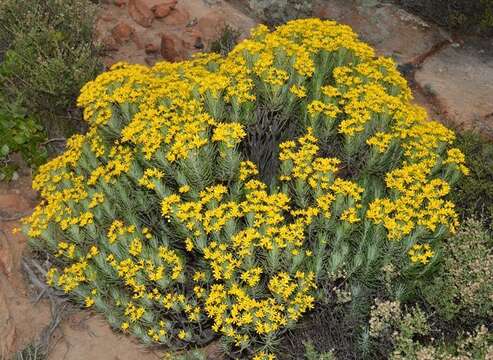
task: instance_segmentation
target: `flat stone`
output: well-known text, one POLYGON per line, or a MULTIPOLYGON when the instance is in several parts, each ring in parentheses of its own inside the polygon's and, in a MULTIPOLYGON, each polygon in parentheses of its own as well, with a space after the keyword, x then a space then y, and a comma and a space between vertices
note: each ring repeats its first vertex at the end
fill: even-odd
POLYGON ((437 44, 448 40, 443 32, 437 27, 424 21, 418 17, 392 4, 384 4, 376 1, 318 0, 313 4, 313 15, 320 18, 334 20, 340 23, 349 25, 358 34, 360 39, 368 43, 377 50, 378 55, 388 56, 392 57, 400 64, 411 62, 424 53, 428 52, 437 44))
POLYGON ((493 39, 475 39, 471 38, 465 40, 463 46, 449 46, 427 59, 416 73, 415 78, 420 87, 436 98, 440 104, 445 116, 456 126, 463 129, 473 129, 493 138, 493 39))

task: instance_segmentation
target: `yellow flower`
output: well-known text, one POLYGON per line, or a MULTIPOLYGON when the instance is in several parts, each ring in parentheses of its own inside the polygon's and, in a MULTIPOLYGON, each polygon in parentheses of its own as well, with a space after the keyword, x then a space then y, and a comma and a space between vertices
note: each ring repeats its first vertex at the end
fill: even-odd
POLYGON ((216 126, 213 136, 212 135, 212 140, 216 142, 221 142, 225 144, 227 148, 232 148, 242 140, 246 135, 246 133, 241 124, 237 123, 231 123, 229 124, 225 123, 221 123, 216 126))
POLYGON ((176 194, 172 194, 162 200, 161 207, 162 216, 167 217, 169 217, 171 211, 172 205, 176 204, 180 201, 180 197, 176 194))
POLYGON ((135 238, 131 241, 129 249, 129 253, 134 256, 139 256, 142 251, 142 243, 139 238, 135 238))
POLYGON ((353 207, 345 210, 341 215, 340 219, 344 221, 346 221, 352 224, 360 221, 359 217, 357 216, 356 209, 353 207))
POLYGON ((306 90, 303 86, 293 85, 290 88, 290 92, 294 94, 296 97, 301 98, 306 97, 306 90))
POLYGON ((192 239, 188 238, 185 241, 186 247, 185 247, 188 252, 191 252, 193 250, 194 246, 192 239))
POLYGON ((91 307, 94 303, 95 302, 93 298, 91 297, 86 297, 85 300, 85 307, 91 307))
POLYGON ((246 181, 249 177, 258 175, 258 171, 256 166, 253 162, 249 161, 242 161, 240 164, 240 169, 239 173, 240 175, 239 177, 241 181, 246 181))
POLYGON ((241 279, 251 287, 253 287, 258 284, 259 280, 260 282, 260 277, 263 271, 263 269, 259 267, 256 267, 244 272, 241 276, 241 279))
POLYGON ((420 263, 426 265, 434 255, 433 250, 432 252, 430 244, 426 243, 424 244, 415 244, 408 252, 408 254, 410 258, 413 263, 420 263))

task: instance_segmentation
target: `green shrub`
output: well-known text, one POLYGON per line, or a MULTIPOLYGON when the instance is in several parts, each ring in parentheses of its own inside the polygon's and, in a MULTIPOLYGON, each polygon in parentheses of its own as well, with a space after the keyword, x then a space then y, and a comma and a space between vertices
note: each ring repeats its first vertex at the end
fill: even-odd
POLYGON ((378 348, 388 348, 390 343, 391 349, 383 358, 394 360, 450 360, 473 359, 489 359, 493 354, 493 332, 483 325, 476 326, 473 331, 468 332, 459 328, 442 330, 435 328, 431 325, 430 316, 418 307, 403 308, 399 302, 377 302, 371 311, 370 324, 370 336, 375 342, 374 346, 378 348))
POLYGON ((453 200, 462 219, 473 218, 482 220, 488 229, 493 223, 493 141, 483 138, 478 134, 474 132, 465 132, 458 134, 455 145, 465 154, 467 161, 467 165, 470 170, 469 176, 461 178, 457 185, 456 191, 451 194, 453 200))
POLYGON ((418 343, 411 351, 398 353, 393 356, 393 359, 399 359, 436 360, 450 360, 473 359, 483 359, 487 360, 493 358, 493 334, 485 325, 476 327, 472 332, 463 332, 453 341, 446 342, 442 341, 437 344, 423 345, 418 343))
POLYGON ((22 113, 14 113, 7 111, 3 111, 0 107, 0 181, 15 179, 18 164, 12 160, 12 154, 19 153, 26 164, 33 167, 37 167, 46 161, 47 156, 46 149, 41 144, 45 139, 45 134, 42 127, 37 119, 27 115, 22 115, 22 113))
POLYGON ((467 173, 462 152, 452 146, 454 133, 439 123, 428 121, 425 110, 410 103, 410 90, 391 59, 377 58, 371 48, 358 40, 349 27, 315 18, 288 22, 271 33, 264 25, 253 29, 252 39, 240 42, 226 57, 211 53, 178 63, 161 62, 152 67, 119 63, 84 86, 78 101, 90 130, 69 140, 66 152, 41 167, 33 183, 43 199, 23 228, 33 246, 50 255, 53 266, 48 273, 48 283, 66 292, 79 303, 103 313, 114 328, 133 334, 146 344, 158 343, 176 347, 205 344, 219 334, 234 358, 271 359, 279 344, 279 337, 329 293, 336 303, 363 307, 373 292, 385 286, 385 268, 395 279, 390 291, 401 294, 426 278, 439 259, 439 243, 458 226, 457 214, 447 196, 463 173, 467 173))
POLYGON ((0 60, 0 92, 9 101, 17 101, 31 113, 36 114, 49 128, 67 130, 66 124, 51 123, 79 117, 74 114, 76 99, 82 85, 101 71, 101 64, 92 40, 93 29, 96 9, 94 4, 86 0, 31 0, 25 1, 5 0, 0 3, 0 60))
POLYGON ((461 227, 457 234, 444 243, 443 250, 443 263, 437 276, 433 279, 422 289, 426 300, 433 305, 435 310, 448 321, 459 317, 458 320, 470 323, 475 319, 482 318, 486 319, 493 317, 493 237, 484 230, 480 222, 473 220, 468 220, 461 227))

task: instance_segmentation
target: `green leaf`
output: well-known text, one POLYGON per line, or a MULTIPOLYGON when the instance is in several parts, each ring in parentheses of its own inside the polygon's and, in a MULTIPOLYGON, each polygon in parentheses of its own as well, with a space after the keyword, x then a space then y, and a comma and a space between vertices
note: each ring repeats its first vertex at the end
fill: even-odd
POLYGON ((22 144, 26 142, 26 138, 24 136, 20 135, 16 135, 13 137, 13 141, 18 144, 22 144))
POLYGON ((9 146, 6 144, 5 144, 1 147, 0 152, 0 154, 3 156, 7 156, 9 154, 10 150, 9 146))

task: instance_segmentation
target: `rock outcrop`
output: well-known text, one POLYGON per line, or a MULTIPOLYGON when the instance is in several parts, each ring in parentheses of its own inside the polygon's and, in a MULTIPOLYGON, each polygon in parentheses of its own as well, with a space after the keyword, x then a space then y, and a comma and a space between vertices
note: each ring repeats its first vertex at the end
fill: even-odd
POLYGON ((115 1, 102 5, 99 20, 96 27, 96 33, 100 43, 107 52, 103 59, 107 66, 119 61, 126 61, 131 63, 152 64, 161 60, 175 61, 188 58, 194 53, 208 49, 212 41, 216 40, 227 25, 239 30, 243 37, 247 36, 250 30, 257 22, 230 4, 221 0, 213 3, 202 0, 137 0, 115 1))

